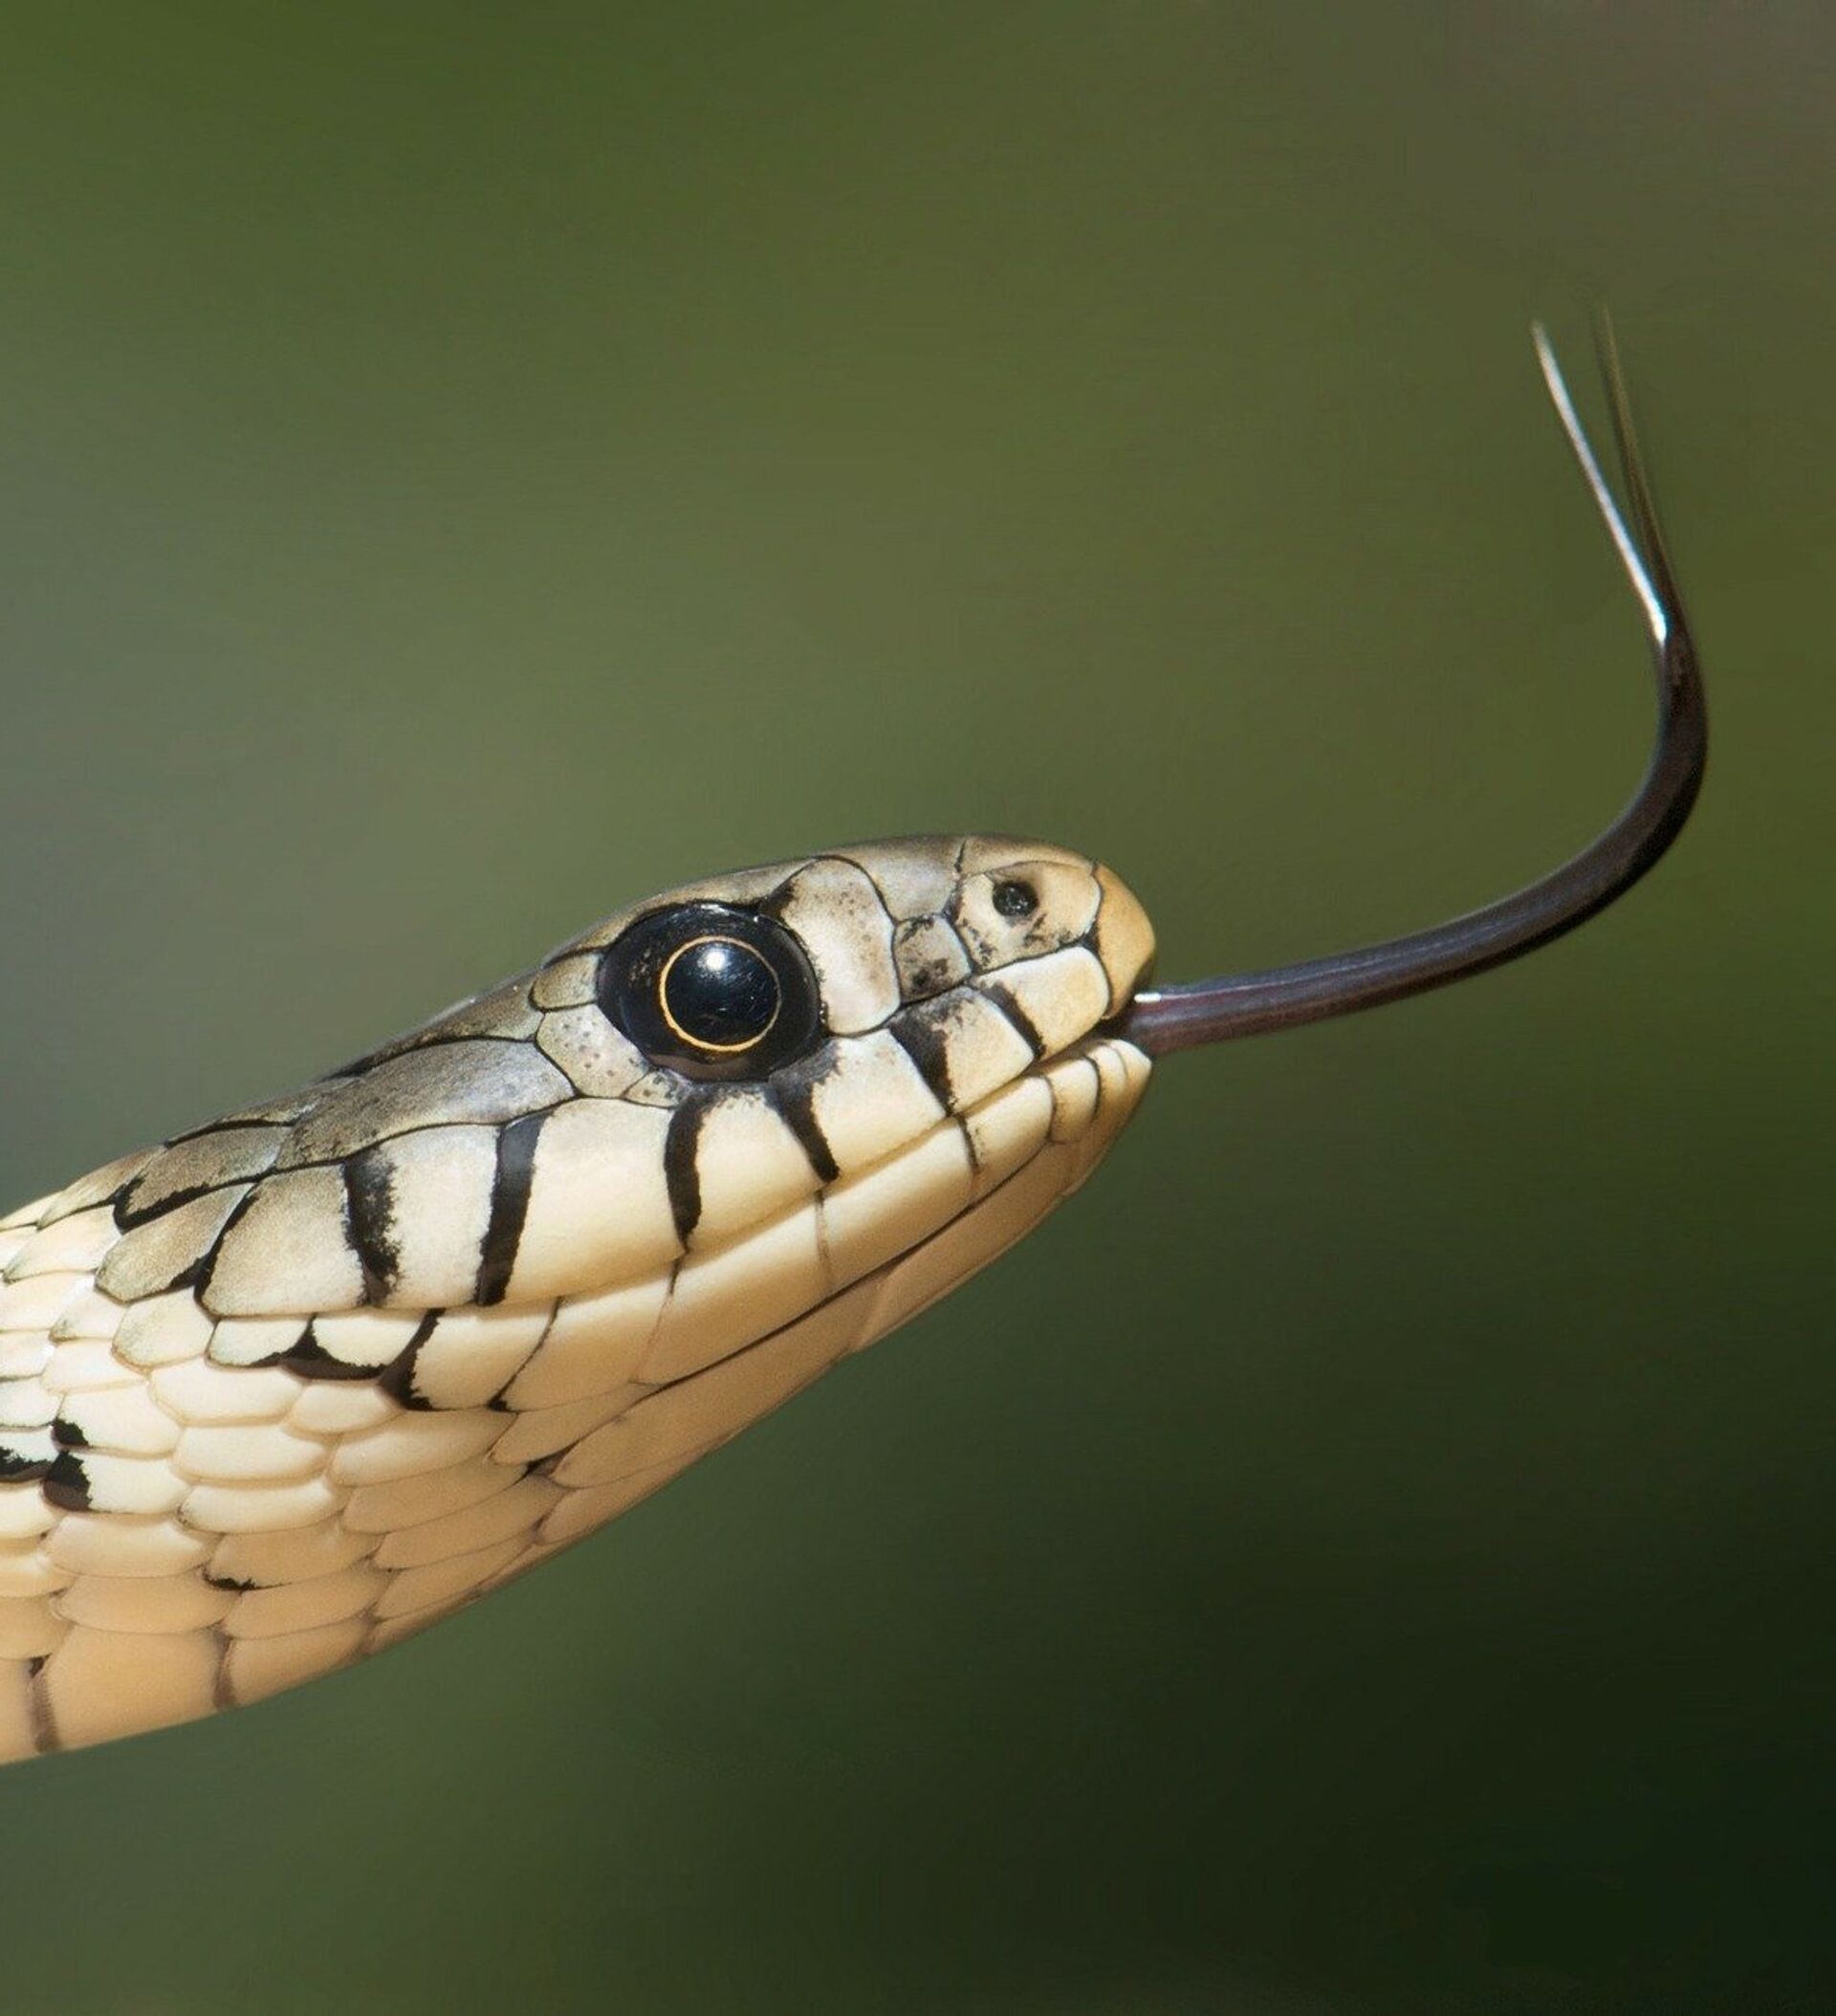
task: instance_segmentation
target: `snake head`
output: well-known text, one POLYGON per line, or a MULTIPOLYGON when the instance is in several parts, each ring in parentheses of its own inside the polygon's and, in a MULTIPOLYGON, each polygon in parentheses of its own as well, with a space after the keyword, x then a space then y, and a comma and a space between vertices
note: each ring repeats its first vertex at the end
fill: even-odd
MULTIPOLYGON (((1035 1114, 1053 1067, 1125 1009, 1151 958, 1152 934, 1139 903, 1110 871, 1067 849, 1011 840, 953 837, 875 843, 700 881, 622 910, 560 948, 533 972, 444 1016, 353 1065, 295 1125, 361 1158, 345 1186, 369 1299, 386 1303, 523 1302, 645 1279, 801 1206, 932 1138, 929 1158, 958 1157, 973 1179, 984 1106, 1029 1077, 1035 1114), (477 1238, 448 1240, 443 1265, 404 1267, 396 1225, 424 1214, 402 1188, 410 1164, 429 1155, 450 1201, 455 1143, 407 1138, 489 1115, 497 1138, 463 1149, 477 1163, 466 1222, 477 1238), (361 1116, 361 1142, 341 1121, 361 1116)), ((243 1272, 274 1294, 272 1254, 243 1272)), ((899 1217, 875 1241, 890 1255, 907 1228, 899 1217)))
POLYGON ((1107 1107, 1142 1075, 1100 1031, 1125 1010, 1151 958, 1152 935, 1139 903, 1111 872, 1065 849, 1009 840, 950 838, 878 843, 698 882, 613 914, 509 983, 474 997, 309 1086, 180 1138, 125 1173, 119 1165, 68 1199, 79 1207, 111 1183, 122 1238, 106 1257, 99 1284, 130 1301, 186 1286, 218 1319, 326 1317, 350 1311, 545 1305, 569 1296, 627 1290, 683 1306, 706 1257, 760 1227, 805 1251, 797 1291, 771 1305, 786 1317, 859 1276, 828 1210, 832 1196, 878 1265, 941 1225, 942 1198, 965 1208, 1026 1139, 1073 1125, 1053 1095, 1113 1078, 1107 1107), (923 1171, 941 1201, 920 1208, 912 1190, 923 1171))

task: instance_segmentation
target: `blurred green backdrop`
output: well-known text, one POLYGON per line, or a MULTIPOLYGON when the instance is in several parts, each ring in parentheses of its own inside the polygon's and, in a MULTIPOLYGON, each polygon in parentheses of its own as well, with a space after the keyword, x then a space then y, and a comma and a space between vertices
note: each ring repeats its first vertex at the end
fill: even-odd
POLYGON ((745 7, 74 4, 11 11, 0 73, 0 779, 9 1200, 326 1064, 527 959, 617 902, 700 872, 871 832, 994 827, 1064 837, 1112 859, 1156 909, 1169 975, 1298 956, 1432 920, 1524 880, 1590 834, 1631 787, 1650 716, 1635 619, 1541 398, 1524 324, 1546 315, 1585 380, 1587 307, 1615 304, 1711 671, 1718 749, 1700 820, 1652 885, 1530 964, 1404 1009, 1174 1063, 1102 1179, 1000 1268, 548 1571, 378 1663, 238 1718, 5 1773, 4 1997, 19 2012, 937 2012, 1804 2011, 1836 2008, 1830 1316, 1832 542, 1836 542, 1836 16, 1816 3, 1085 0, 745 7))

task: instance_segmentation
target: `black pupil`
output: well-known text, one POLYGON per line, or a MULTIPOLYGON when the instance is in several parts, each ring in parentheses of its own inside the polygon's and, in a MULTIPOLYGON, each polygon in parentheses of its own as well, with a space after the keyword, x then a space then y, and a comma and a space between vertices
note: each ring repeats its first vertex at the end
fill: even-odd
POLYGON ((1014 919, 1029 914, 1036 909, 1038 898, 1030 885, 1018 880, 1005 880, 996 884, 993 891, 994 907, 1002 917, 1014 919))
POLYGON ((780 989, 772 968, 757 951, 732 938, 707 937, 690 942, 670 958, 661 978, 662 1006, 670 1024, 688 1040, 710 1049, 738 1050, 755 1043, 770 1030, 780 1009, 780 989))

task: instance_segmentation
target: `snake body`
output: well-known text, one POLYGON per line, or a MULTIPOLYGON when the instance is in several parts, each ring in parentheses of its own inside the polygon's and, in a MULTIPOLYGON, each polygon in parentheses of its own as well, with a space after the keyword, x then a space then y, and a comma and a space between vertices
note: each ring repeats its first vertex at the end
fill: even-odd
POLYGON ((955 838, 876 844, 717 878, 618 913, 521 975, 301 1089, 115 1162, 3 1220, 0 1238, 0 1759, 91 1743, 250 1702, 386 1648, 537 1564, 644 1498, 842 1358, 902 1324, 1020 1237, 1084 1177, 1137 1105, 1149 1063, 1111 1024, 1148 966, 1153 937, 1140 905, 1107 869, 1062 848, 955 838), (738 1008, 774 1023, 754 1054, 680 977, 698 960, 714 981, 756 943, 794 997, 738 1008), (645 1043, 657 972, 668 1041, 645 1043), (656 932, 683 941, 660 968, 656 932))

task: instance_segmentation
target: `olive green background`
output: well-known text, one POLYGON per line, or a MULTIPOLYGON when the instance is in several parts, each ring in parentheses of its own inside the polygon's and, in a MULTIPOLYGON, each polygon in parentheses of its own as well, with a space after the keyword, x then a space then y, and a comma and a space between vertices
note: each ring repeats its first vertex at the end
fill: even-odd
POLYGON ((1836 17, 1819 1, 1549 0, 1462 6, 1121 0, 779 6, 76 5, 10 10, 0 59, 0 830, 10 1196, 307 1075, 527 960, 615 904, 706 871, 880 831, 1031 830, 1100 851, 1150 904, 1170 976, 1303 955, 1436 919, 1540 872, 1604 822, 1637 775, 1650 709, 1634 613, 1541 398, 1525 324, 1549 317, 1592 411, 1587 311, 1614 304, 1711 673, 1717 747, 1703 809, 1672 860, 1622 909, 1519 968, 1382 1015, 1168 1063, 1141 1119, 1090 1190, 997 1269, 550 1569, 381 1661, 247 1714, 0 1776, 0 1996, 8 2012, 601 2011, 1126 2016, 1836 2009, 1836 1741, 1830 1304, 1831 739, 1836 728, 1836 17))

